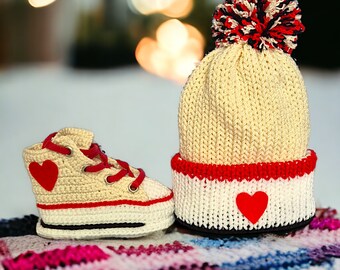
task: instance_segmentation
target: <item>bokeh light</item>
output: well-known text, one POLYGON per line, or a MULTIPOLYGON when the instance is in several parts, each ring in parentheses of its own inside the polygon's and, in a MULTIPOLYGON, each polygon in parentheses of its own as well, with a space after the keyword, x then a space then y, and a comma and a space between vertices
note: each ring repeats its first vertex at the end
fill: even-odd
POLYGON ((137 11, 142 14, 147 15, 158 12, 166 8, 170 5, 172 4, 173 0, 129 0, 129 1, 132 5, 133 8, 137 11))
POLYGON ((34 7, 37 8, 44 7, 49 5, 56 1, 57 0, 28 0, 29 4, 34 7))
POLYGON ((136 48, 135 54, 138 62, 141 66, 143 68, 147 71, 149 72, 153 72, 152 65, 153 67, 152 61, 150 56, 158 49, 157 42, 149 37, 144 37, 139 43, 136 48))
POLYGON ((129 4, 131 8, 141 14, 148 15, 155 13, 161 13, 169 17, 176 18, 180 18, 185 17, 190 14, 193 8, 194 2, 193 0, 129 0, 129 4))
POLYGON ((197 29, 191 25, 185 24, 175 19, 171 19, 160 25, 156 31, 156 40, 148 37, 143 38, 138 44, 135 52, 136 58, 141 67, 149 72, 168 79, 174 80, 180 83, 184 83, 187 78, 195 67, 198 62, 203 58, 205 41, 202 34, 197 29))
POLYGON ((194 3, 193 0, 173 0, 171 4, 162 10, 161 13, 167 16, 175 18, 180 18, 185 17, 189 15, 193 8, 194 3))
POLYGON ((162 49, 171 54, 175 54, 181 51, 181 50, 185 45, 188 39, 188 34, 189 34, 186 28, 183 23, 176 19, 172 19, 167 21, 160 25, 156 32, 156 37, 158 42, 158 46, 162 49))

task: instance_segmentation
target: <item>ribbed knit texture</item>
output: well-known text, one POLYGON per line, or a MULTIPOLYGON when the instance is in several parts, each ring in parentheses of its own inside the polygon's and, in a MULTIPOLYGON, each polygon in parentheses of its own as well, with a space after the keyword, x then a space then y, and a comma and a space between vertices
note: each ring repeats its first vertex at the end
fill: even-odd
POLYGON ((271 50, 260 52, 245 44, 234 44, 229 46, 216 49, 205 57, 189 78, 182 94, 179 111, 180 154, 183 159, 194 162, 209 164, 246 164, 264 162, 286 161, 299 159, 305 156, 309 137, 309 117, 306 90, 298 67, 289 55, 277 50, 271 50))
POLYGON ((171 161, 175 206, 175 215, 180 223, 194 230, 219 234, 245 234, 284 231, 305 226, 314 216, 315 205, 313 191, 313 178, 317 158, 315 152, 308 149, 310 130, 308 102, 305 85, 298 67, 290 55, 297 45, 298 35, 304 31, 304 26, 301 20, 301 11, 296 0, 225 0, 215 8, 212 23, 212 36, 215 40, 216 49, 207 54, 190 75, 181 94, 178 117, 180 148, 171 161))
MULTIPOLYGON (((0 269, 4 268, 10 270, 21 269, 63 269, 73 270, 80 269, 97 270, 101 269, 110 270, 125 270, 137 269, 144 270, 162 269, 166 270, 175 269, 233 269, 237 270, 256 269, 293 269, 297 270, 304 269, 340 269, 340 221, 336 216, 336 211, 329 209, 320 209, 315 217, 308 227, 295 233, 279 236, 269 234, 256 237, 228 237, 212 238, 193 235, 181 229, 162 235, 156 234, 146 237, 132 240, 120 239, 115 240, 77 241, 54 241, 30 235, 15 237, 0 238, 0 269)), ((13 222, 0 221, 0 228, 3 222, 13 224, 13 222)))

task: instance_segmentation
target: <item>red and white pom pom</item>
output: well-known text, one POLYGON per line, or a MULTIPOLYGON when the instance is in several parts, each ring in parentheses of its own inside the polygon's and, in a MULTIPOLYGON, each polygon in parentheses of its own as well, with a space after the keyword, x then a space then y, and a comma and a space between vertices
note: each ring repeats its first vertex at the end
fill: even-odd
POLYGON ((282 50, 290 55, 297 45, 297 35, 304 31, 304 26, 301 21, 301 11, 296 0, 225 0, 224 4, 218 5, 214 13, 212 28, 213 36, 217 48, 229 44, 243 42, 248 44, 259 51, 276 48, 282 50))

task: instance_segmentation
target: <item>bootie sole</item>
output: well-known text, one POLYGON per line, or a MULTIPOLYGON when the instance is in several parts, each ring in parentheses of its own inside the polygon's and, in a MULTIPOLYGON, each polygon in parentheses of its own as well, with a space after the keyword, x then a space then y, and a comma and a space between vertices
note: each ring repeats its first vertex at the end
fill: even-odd
POLYGON ((107 206, 88 208, 70 209, 44 210, 40 209, 40 213, 44 220, 40 219, 36 228, 38 235, 45 238, 60 239, 84 239, 107 238, 130 238, 141 237, 158 231, 165 230, 174 223, 173 206, 173 200, 148 206, 123 205, 113 206, 107 206))

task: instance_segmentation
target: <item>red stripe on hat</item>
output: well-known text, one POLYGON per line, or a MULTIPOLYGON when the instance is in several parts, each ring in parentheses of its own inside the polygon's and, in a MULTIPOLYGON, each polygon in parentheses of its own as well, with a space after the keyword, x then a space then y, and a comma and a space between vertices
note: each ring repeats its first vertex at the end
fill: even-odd
POLYGON ((171 194, 165 197, 147 201, 122 200, 110 201, 95 202, 81 203, 75 203, 53 204, 37 204, 37 207, 41 209, 48 210, 66 209, 79 208, 90 208, 106 206, 130 205, 137 206, 148 206, 159 203, 165 202, 171 200, 173 197, 173 192, 171 192, 171 194))
POLYGON ((187 161, 181 158, 180 154, 178 153, 171 159, 171 168, 178 173, 181 173, 192 178, 196 177, 201 180, 205 179, 213 181, 217 180, 220 181, 231 181, 235 180, 240 181, 247 180, 249 181, 254 180, 258 181, 264 179, 266 180, 279 178, 286 179, 294 178, 298 176, 302 176, 305 174, 309 174, 315 169, 317 158, 316 154, 313 150, 309 150, 306 157, 298 160, 282 162, 273 162, 249 164, 226 165, 204 164, 187 161))

